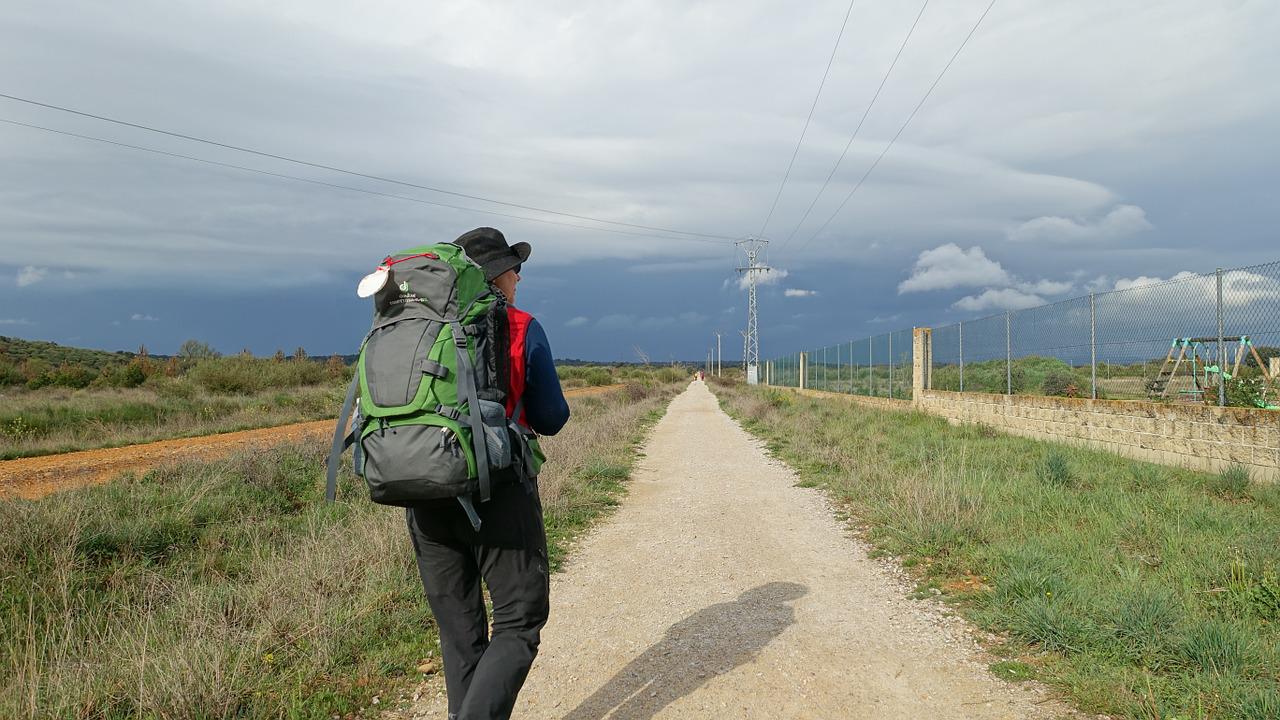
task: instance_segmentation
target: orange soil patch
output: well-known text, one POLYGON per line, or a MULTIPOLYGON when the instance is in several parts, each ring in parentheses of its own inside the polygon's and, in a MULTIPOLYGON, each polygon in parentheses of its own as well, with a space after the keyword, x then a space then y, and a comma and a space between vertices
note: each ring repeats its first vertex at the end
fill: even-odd
MULTIPOLYGON (((333 432, 334 420, 322 420, 273 427, 124 446, 10 460, 0 462, 0 499, 17 498, 36 499, 55 491, 108 482, 126 472, 144 472, 167 463, 199 459, 209 460, 252 448, 263 448, 290 442, 314 441, 327 443, 333 432)), ((566 397, 578 397, 606 392, 618 388, 621 384, 565 390, 566 397)))
POLYGON ((983 592, 991 588, 986 584, 985 578, 971 574, 967 574, 961 577, 944 584, 943 589, 952 594, 961 594, 983 592))

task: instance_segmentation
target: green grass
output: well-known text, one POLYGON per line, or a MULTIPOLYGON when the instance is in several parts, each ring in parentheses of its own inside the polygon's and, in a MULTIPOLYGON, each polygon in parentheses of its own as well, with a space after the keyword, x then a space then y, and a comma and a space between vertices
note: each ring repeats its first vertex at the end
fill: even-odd
MULTIPOLYGON (((426 606, 400 510, 372 504, 354 477, 344 471, 337 505, 322 503, 324 446, 285 446, 214 462, 187 463, 93 487, 55 494, 38 501, 0 502, 0 662, 0 718, 317 718, 365 716, 375 695, 384 698, 381 708, 416 677, 415 666, 438 651, 432 619, 426 606)), ((550 458, 540 478, 552 557, 559 563, 572 539, 619 500, 641 436, 678 387, 669 385, 571 401, 575 417, 561 434, 543 443, 550 458)))
POLYGON ((1132 461, 1099 451, 1000 435, 980 425, 955 426, 921 413, 869 409, 838 399, 817 399, 777 390, 731 386, 717 389, 725 407, 799 472, 803 482, 828 491, 879 552, 896 556, 919 573, 922 586, 948 588, 944 598, 977 625, 1007 639, 994 673, 1012 679, 1033 676, 1057 688, 1082 709, 1133 718, 1276 718, 1280 655, 1280 486, 1252 484, 1237 469, 1215 476, 1132 461), (982 577, 977 585, 953 581, 982 577))
POLYGON ((336 382, 285 389, 270 389, 241 394, 211 393, 188 380, 159 377, 154 377, 142 387, 125 389, 93 388, 78 390, 45 387, 38 390, 8 390, 0 407, 0 460, 271 426, 333 417, 341 403, 344 386, 336 382))
POLYGON ((564 388, 589 387, 623 383, 637 383, 649 386, 668 384, 688 380, 692 375, 692 370, 683 366, 653 365, 618 365, 614 366, 594 365, 561 365, 556 369, 564 388))

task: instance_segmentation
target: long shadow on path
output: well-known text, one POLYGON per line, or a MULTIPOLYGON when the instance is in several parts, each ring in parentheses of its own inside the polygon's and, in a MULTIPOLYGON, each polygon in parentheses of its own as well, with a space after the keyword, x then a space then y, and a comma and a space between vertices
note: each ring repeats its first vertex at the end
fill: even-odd
POLYGON ((707 607, 671 626, 661 640, 649 648, 566 716, 566 720, 601 720, 611 714, 617 720, 641 720, 649 718, 674 701, 691 693, 708 681, 754 659, 765 646, 795 622, 794 612, 787 603, 806 595, 808 587, 791 582, 772 582, 743 592, 736 600, 707 607))

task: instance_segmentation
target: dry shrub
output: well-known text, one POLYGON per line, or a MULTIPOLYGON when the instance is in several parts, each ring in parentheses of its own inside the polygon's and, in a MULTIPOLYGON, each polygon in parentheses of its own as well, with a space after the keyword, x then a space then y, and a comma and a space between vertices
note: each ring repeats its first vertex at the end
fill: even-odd
POLYGON ((635 400, 629 385, 618 391, 571 400, 573 418, 557 436, 542 438, 542 445, 549 459, 539 479, 539 487, 544 507, 548 514, 570 510, 569 502, 577 495, 581 485, 589 480, 580 474, 592 462, 607 462, 629 467, 632 450, 639 438, 644 418, 665 406, 675 392, 673 385, 650 390, 637 384, 644 392, 644 397, 635 400))

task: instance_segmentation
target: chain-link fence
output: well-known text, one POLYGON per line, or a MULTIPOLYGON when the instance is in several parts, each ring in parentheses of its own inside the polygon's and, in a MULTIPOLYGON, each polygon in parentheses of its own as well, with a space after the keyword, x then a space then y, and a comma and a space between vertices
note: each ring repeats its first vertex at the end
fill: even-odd
POLYGON ((777 385, 891 398, 910 399, 912 384, 912 330, 903 330, 786 355, 771 361, 769 383, 777 385))
MULTIPOLYGON (((1262 407, 1280 406, 1280 262, 1203 274, 1182 273, 1167 281, 1109 291, 933 328, 931 388, 943 390, 1189 402, 1262 407)), ((806 387, 889 397, 911 397, 911 331, 904 330, 805 353, 806 387)), ((798 386, 802 357, 797 353, 775 361, 773 384, 798 386)))

